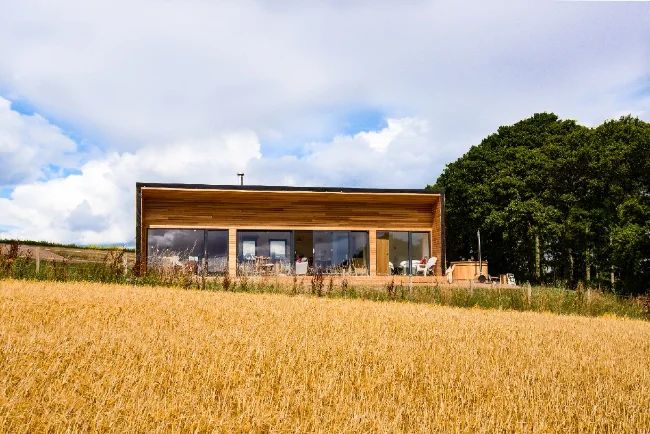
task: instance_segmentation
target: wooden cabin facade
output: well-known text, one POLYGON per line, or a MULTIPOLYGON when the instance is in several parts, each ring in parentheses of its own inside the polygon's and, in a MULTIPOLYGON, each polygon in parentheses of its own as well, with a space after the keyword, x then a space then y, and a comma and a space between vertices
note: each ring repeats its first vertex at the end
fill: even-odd
POLYGON ((335 276, 344 275, 367 280, 377 280, 381 277, 406 276, 413 278, 440 276, 445 264, 444 191, 417 190, 251 186, 136 183, 136 255, 138 260, 149 267, 170 265, 194 267, 197 273, 220 275, 227 270, 231 276, 251 275, 306 276, 316 272, 335 276))

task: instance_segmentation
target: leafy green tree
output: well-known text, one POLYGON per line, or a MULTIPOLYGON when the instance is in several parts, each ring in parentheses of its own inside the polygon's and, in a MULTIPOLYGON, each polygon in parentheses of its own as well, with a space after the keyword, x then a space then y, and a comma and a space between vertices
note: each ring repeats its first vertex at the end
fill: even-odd
POLYGON ((602 218, 598 233, 601 242, 599 248, 601 260, 600 264, 603 269, 609 269, 616 288, 621 292, 642 292, 650 288, 650 124, 629 116, 606 122, 594 129, 596 141, 594 172, 595 182, 600 188, 598 196, 602 202, 602 218))
POLYGON ((646 290, 650 265, 650 124, 626 116, 616 121, 609 121, 594 129, 584 127, 571 120, 561 120, 554 113, 540 113, 510 126, 503 126, 456 161, 447 165, 433 187, 446 189, 447 256, 450 260, 476 258, 476 230, 481 230, 483 252, 492 273, 514 272, 519 280, 538 282, 561 281, 572 286, 579 280, 602 285, 614 283, 620 292, 641 292, 646 290))

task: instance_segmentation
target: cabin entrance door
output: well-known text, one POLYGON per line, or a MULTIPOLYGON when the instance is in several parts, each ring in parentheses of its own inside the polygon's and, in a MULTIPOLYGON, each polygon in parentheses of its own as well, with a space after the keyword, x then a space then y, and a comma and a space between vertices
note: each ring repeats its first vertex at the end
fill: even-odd
POLYGON ((377 274, 384 275, 390 275, 389 262, 389 240, 377 238, 376 240, 377 254, 377 274))

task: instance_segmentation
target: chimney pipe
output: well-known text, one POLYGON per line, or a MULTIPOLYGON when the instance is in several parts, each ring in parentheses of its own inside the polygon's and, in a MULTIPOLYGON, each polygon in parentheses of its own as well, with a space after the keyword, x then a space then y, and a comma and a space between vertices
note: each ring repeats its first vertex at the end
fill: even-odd
POLYGON ((242 172, 238 172, 237 174, 240 178, 240 185, 244 186, 243 185, 243 181, 244 173, 242 172))

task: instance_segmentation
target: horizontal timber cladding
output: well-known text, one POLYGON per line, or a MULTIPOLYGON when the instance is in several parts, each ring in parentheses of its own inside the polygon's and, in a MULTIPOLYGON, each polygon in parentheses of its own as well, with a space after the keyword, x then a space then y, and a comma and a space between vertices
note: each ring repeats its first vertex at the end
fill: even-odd
POLYGON ((439 226, 434 225, 436 210, 439 214, 439 194, 396 193, 353 193, 274 191, 198 190, 151 188, 142 187, 142 226, 147 227, 218 227, 292 229, 360 229, 381 228, 385 230, 429 230, 434 229, 434 238, 439 237, 439 226))

